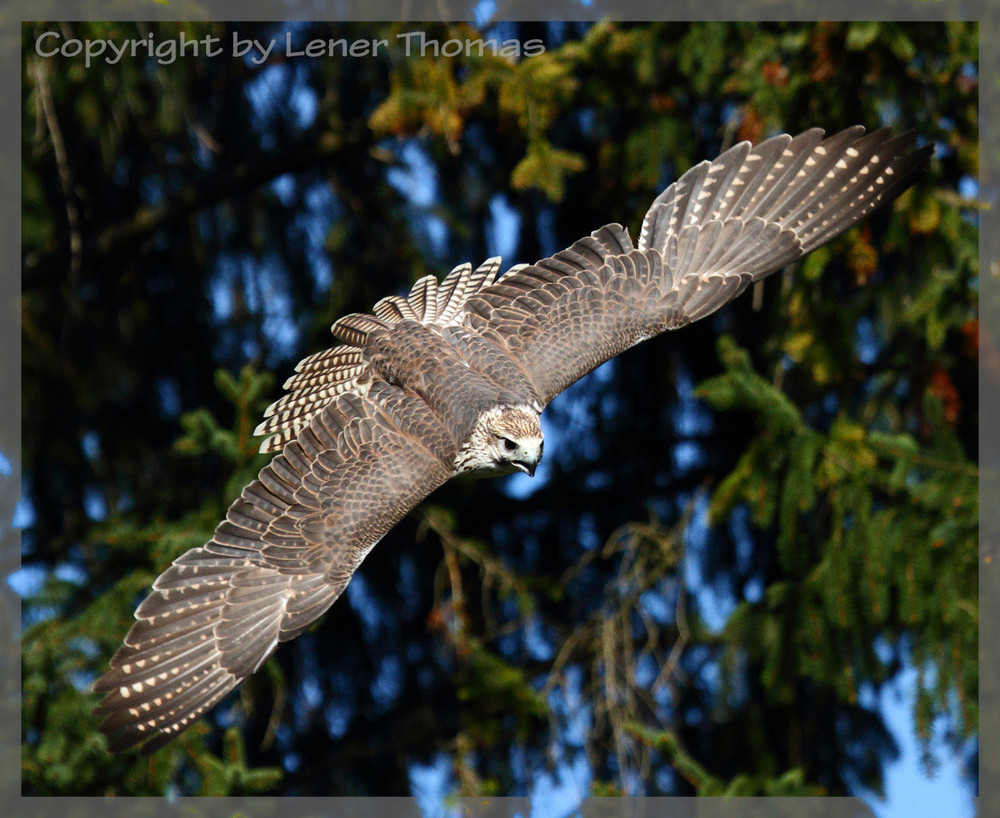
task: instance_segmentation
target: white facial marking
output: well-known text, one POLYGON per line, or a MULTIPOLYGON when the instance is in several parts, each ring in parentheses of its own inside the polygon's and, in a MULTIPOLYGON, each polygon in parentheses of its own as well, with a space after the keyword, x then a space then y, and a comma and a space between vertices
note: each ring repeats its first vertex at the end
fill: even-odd
POLYGON ((468 439, 459 451, 454 462, 455 474, 470 474, 476 476, 494 476, 521 471, 532 476, 542 456, 543 438, 539 421, 539 413, 534 405, 494 406, 480 416, 468 439))

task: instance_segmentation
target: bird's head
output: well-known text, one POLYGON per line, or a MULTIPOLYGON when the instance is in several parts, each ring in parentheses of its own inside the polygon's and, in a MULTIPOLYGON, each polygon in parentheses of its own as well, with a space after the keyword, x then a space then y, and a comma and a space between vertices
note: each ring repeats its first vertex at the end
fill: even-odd
POLYGON ((499 475, 521 471, 533 477, 543 453, 544 441, 538 413, 528 406, 502 406, 489 409, 480 418, 467 444, 459 455, 459 460, 456 464, 458 472, 499 475))

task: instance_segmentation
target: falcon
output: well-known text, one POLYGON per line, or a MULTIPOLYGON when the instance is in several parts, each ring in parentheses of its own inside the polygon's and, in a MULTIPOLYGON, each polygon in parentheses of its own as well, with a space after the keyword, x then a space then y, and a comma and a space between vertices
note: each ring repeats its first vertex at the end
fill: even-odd
POLYGON ((915 136, 857 126, 828 137, 819 129, 771 138, 754 147, 746 141, 690 169, 653 200, 635 244, 620 224, 608 224, 548 259, 512 267, 499 277, 500 258, 458 266, 441 281, 430 275, 417 281, 407 297, 392 295, 375 304, 374 315, 348 314, 331 326, 339 345, 303 359, 255 433, 266 435, 260 451, 277 454, 229 509, 210 541, 179 556, 154 582, 109 670, 93 686, 106 696, 98 708, 113 753, 137 746, 151 753, 189 726, 263 664, 280 643, 296 638, 334 603, 373 546, 427 495, 455 475, 534 474, 544 451, 540 414, 554 397, 597 366, 642 341, 711 314, 755 282, 810 253, 899 195, 927 165, 933 146, 915 147, 915 136))

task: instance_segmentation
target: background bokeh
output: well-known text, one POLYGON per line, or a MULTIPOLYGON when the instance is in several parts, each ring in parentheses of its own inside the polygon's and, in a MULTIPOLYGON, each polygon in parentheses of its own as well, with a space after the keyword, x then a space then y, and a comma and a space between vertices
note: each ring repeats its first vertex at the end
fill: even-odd
POLYGON ((887 724, 887 691, 907 686, 909 723, 929 777, 943 756, 964 761, 967 785, 975 791, 977 702, 977 26, 972 23, 824 23, 488 24, 26 24, 23 33, 23 475, 23 645, 22 784, 24 794, 513 795, 567 787, 591 794, 878 794, 900 749, 887 724), (853 124, 914 129, 937 149, 930 172, 896 204, 708 319, 635 348, 571 388, 546 411, 546 461, 536 477, 448 484, 405 520, 368 558, 343 598, 312 631, 285 647, 231 699, 150 760, 108 756, 89 693, 154 576, 182 550, 205 543, 228 504, 264 463, 249 432, 299 358, 330 345, 329 323, 427 275, 500 253, 510 264, 549 255, 610 220, 635 230, 653 196, 684 170, 736 142, 819 125, 831 131, 853 124), (115 64, 36 54, 34 43, 47 30, 66 40, 220 39, 224 55, 129 56, 115 64), (516 61, 493 55, 404 56, 397 34, 420 30, 431 40, 542 40, 545 53, 516 61), (389 40, 377 57, 286 57, 285 35, 300 46, 313 39, 389 40), (265 61, 231 57, 232 36, 279 43, 265 61))

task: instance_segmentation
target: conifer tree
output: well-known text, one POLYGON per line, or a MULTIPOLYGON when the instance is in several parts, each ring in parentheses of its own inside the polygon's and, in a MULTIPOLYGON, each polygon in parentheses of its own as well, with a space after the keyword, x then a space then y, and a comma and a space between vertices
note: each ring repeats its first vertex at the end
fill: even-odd
MULTIPOLYGON (((540 777, 584 765, 594 794, 819 795, 878 789, 894 748, 875 695, 907 666, 920 674, 913 727, 926 742, 941 717, 956 749, 975 741, 977 720, 977 26, 967 23, 619 23, 425 26, 434 39, 543 39, 545 52, 519 60, 492 55, 267 60, 182 58, 167 66, 145 58, 87 70, 71 57, 39 58, 32 45, 47 25, 26 24, 23 35, 23 374, 25 487, 22 778, 25 795, 409 794, 415 765, 444 764, 456 795, 526 794, 540 777), (151 579, 182 551, 205 543, 228 504, 264 463, 250 432, 298 358, 330 345, 328 325, 425 276, 502 251, 510 264, 550 254, 609 220, 635 228, 653 196, 681 172, 739 140, 857 123, 914 129, 937 147, 930 173, 894 205, 704 321, 635 348, 559 397, 548 410, 546 461, 534 483, 512 480, 448 483, 382 541, 325 619, 277 653, 237 694, 150 759, 108 755, 88 686, 107 665, 151 579)), ((61 23, 62 36, 98 39, 205 37, 396 39, 398 24, 139 24, 61 23)))

